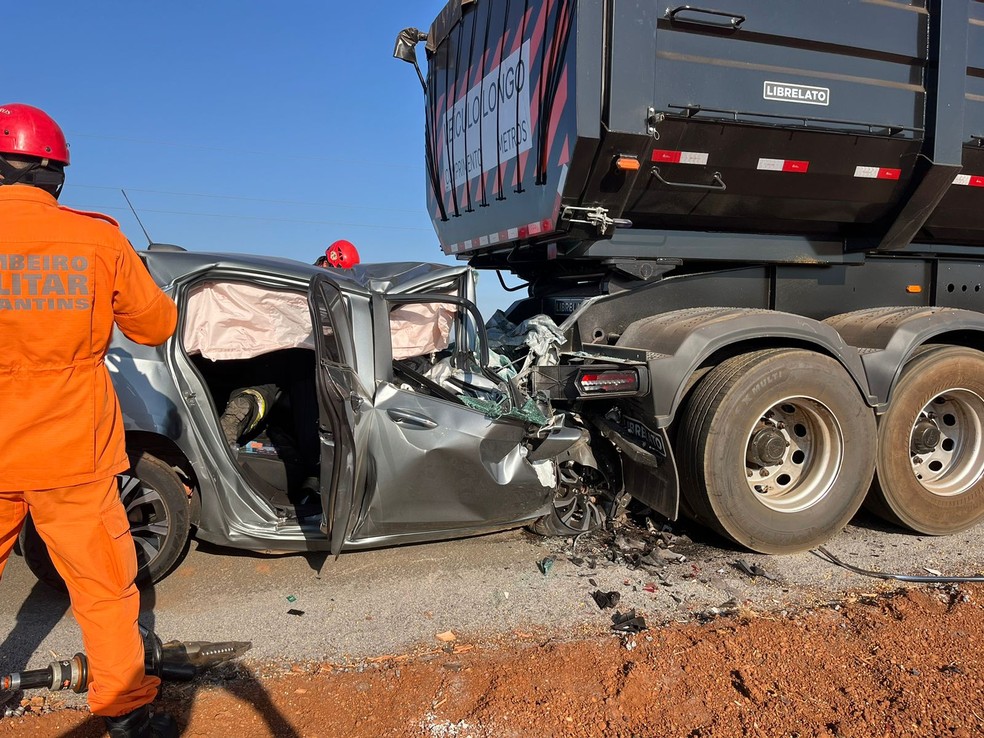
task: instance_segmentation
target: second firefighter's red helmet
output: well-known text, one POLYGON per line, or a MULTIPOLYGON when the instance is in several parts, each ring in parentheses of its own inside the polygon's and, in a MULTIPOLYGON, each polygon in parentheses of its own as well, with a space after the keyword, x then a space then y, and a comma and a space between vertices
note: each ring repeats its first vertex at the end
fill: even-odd
POLYGON ((325 255, 328 265, 339 268, 350 268, 360 263, 360 259, 359 254, 355 246, 350 242, 346 240, 337 240, 330 245, 325 251, 325 255))
POLYGON ((0 154, 11 154, 29 156, 46 159, 66 165, 70 163, 68 145, 61 129, 55 121, 41 109, 25 104, 0 104, 0 154))

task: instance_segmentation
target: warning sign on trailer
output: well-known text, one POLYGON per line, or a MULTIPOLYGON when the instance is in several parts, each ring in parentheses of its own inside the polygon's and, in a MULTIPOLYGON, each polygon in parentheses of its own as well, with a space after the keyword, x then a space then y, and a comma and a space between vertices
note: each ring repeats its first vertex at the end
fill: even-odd
POLYGON ((446 114, 444 119, 445 145, 441 154, 442 164, 441 168, 446 186, 459 186, 467 180, 478 176, 532 148, 532 131, 530 123, 530 88, 529 69, 530 45, 527 41, 462 96, 446 114))

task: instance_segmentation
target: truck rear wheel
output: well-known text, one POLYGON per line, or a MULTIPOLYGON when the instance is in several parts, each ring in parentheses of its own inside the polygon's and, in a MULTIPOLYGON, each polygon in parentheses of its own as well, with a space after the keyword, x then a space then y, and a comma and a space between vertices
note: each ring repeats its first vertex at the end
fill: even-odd
POLYGON ((984 518, 984 353, 961 347, 940 347, 923 352, 905 366, 894 390, 889 408, 879 420, 876 462, 877 475, 870 508, 886 519, 923 534, 944 535, 965 530, 984 518))
POLYGON ((847 372, 832 358, 808 351, 793 349, 770 349, 742 355, 725 361, 701 380, 684 410, 678 435, 678 455, 681 460, 681 478, 688 514, 735 541, 757 552, 774 554, 798 552, 818 546, 842 529, 860 507, 873 476, 876 441, 875 419, 847 372))

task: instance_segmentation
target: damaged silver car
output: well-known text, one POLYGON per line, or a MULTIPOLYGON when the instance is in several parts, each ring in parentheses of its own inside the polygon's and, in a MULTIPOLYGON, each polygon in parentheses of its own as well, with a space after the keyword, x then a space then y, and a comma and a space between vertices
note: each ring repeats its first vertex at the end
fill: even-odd
MULTIPOLYGON (((260 551, 340 551, 465 536, 526 525, 543 534, 576 534, 600 525, 622 486, 615 448, 581 420, 575 409, 590 394, 635 396, 646 390, 645 364, 612 365, 586 359, 558 371, 557 358, 564 334, 549 322, 518 327, 496 323, 494 348, 474 301, 475 272, 468 267, 410 263, 360 265, 350 270, 329 270, 277 258, 193 253, 174 247, 153 246, 142 255, 152 275, 177 301, 180 318, 176 336, 159 348, 141 347, 117 335, 106 360, 121 401, 133 469, 121 484, 144 582, 160 580, 180 563, 192 536, 211 543, 260 551)), ((27 525, 20 545, 34 574, 54 584, 58 578, 33 527, 27 525)))

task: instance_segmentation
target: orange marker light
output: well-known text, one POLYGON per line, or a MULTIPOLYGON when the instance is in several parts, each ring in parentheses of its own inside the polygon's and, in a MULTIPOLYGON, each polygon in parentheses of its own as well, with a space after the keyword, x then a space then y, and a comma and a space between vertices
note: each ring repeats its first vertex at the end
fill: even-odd
POLYGON ((624 171, 637 171, 642 167, 638 159, 634 157, 620 156, 616 160, 615 165, 617 170, 624 171))
POLYGON ((906 292, 912 294, 917 294, 922 292, 922 286, 917 284, 912 284, 906 286, 906 292))

